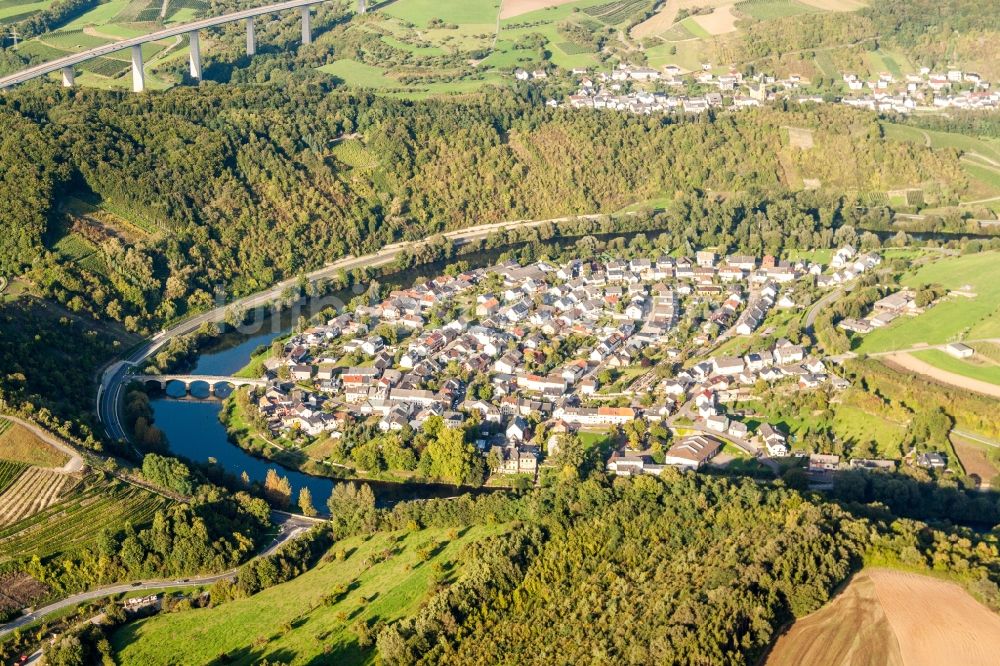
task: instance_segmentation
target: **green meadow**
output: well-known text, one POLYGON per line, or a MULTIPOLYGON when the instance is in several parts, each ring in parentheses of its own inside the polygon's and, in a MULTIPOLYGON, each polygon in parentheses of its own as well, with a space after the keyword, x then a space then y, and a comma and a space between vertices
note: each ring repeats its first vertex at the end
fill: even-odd
POLYGON ((1000 337, 1000 252, 988 252, 957 257, 946 257, 924 266, 903 278, 902 283, 910 288, 928 284, 939 284, 951 290, 960 289, 967 286, 975 293, 974 297, 950 295, 917 317, 902 316, 887 327, 876 330, 865 336, 855 351, 865 353, 905 349, 919 343, 940 344, 961 339, 978 339, 1000 337))
POLYGON ((252 664, 263 660, 302 663, 311 655, 325 655, 320 663, 363 664, 373 663, 373 650, 360 647, 354 627, 359 623, 389 622, 416 612, 442 580, 454 580, 462 575, 462 554, 464 546, 504 530, 499 526, 477 526, 458 532, 445 529, 427 529, 409 532, 381 533, 368 537, 356 537, 336 543, 331 552, 344 551, 346 558, 325 557, 315 568, 290 581, 265 590, 249 598, 235 600, 215 607, 163 614, 122 628, 111 638, 119 664, 213 663, 252 664))

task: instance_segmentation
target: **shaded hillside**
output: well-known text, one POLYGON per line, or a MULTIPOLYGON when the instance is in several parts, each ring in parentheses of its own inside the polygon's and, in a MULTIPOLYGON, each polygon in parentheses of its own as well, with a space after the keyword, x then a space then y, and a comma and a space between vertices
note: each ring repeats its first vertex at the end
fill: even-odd
POLYGON ((494 93, 463 99, 412 103, 335 92, 312 84, 281 87, 216 86, 143 96, 47 89, 19 90, 0 101, 0 119, 19 139, 4 146, 0 159, 17 167, 7 172, 0 198, 6 240, 0 244, 0 264, 9 272, 27 271, 43 293, 139 332, 210 303, 217 288, 242 295, 341 256, 373 250, 388 242, 486 222, 615 211, 641 200, 695 192, 757 192, 760 199, 802 187, 803 178, 819 179, 832 206, 845 189, 864 191, 928 184, 946 193, 962 192, 967 183, 954 154, 885 141, 871 116, 838 107, 791 113, 771 109, 695 119, 679 117, 646 118, 545 109, 536 99, 494 93), (805 152, 787 147, 787 124, 814 128, 817 147, 805 152))

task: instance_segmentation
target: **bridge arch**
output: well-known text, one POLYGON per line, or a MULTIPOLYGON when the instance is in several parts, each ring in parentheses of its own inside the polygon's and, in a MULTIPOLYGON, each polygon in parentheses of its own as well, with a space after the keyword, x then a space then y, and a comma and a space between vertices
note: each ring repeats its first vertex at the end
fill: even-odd
POLYGON ((162 392, 166 392, 167 381, 154 378, 145 378, 141 380, 146 391, 151 389, 162 392))

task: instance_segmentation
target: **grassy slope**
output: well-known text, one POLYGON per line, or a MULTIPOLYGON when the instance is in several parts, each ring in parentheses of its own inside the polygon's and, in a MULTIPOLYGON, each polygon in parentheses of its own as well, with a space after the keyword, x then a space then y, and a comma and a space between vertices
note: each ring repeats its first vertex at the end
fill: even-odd
POLYGON ((909 126, 890 123, 882 123, 883 128, 887 137, 896 140, 924 144, 927 137, 932 148, 952 148, 966 152, 974 152, 985 156, 995 161, 1000 161, 1000 140, 983 139, 962 134, 921 129, 909 126))
POLYGON ((435 565, 458 562, 462 546, 502 530, 499 526, 470 528, 452 541, 444 528, 376 535, 368 540, 353 538, 336 545, 350 553, 346 560, 325 562, 300 577, 251 597, 212 608, 165 615, 125 627, 113 636, 119 664, 206 663, 225 652, 235 659, 229 663, 255 663, 265 658, 290 663, 305 663, 312 658, 326 654, 324 663, 349 664, 371 663, 373 654, 360 648, 350 626, 359 621, 390 621, 416 611, 431 589, 435 565), (358 585, 334 605, 324 605, 323 597, 340 585, 349 586, 358 585), (366 559, 389 548, 399 552, 383 562, 367 567, 366 559), (447 543, 425 563, 418 562, 417 550, 447 543))
POLYGON ((965 256, 945 258, 925 266, 902 280, 904 285, 940 284, 949 289, 957 289, 970 284, 976 293, 976 298, 951 297, 932 307, 919 317, 901 317, 889 327, 879 329, 865 336, 857 351, 867 353, 905 348, 921 342, 940 344, 962 337, 973 339, 1000 336, 1000 253, 991 252, 965 256))
POLYGON ((491 24, 495 26, 501 0, 464 0, 460 2, 440 2, 440 0, 405 0, 393 3, 379 11, 410 22, 420 27, 424 26, 433 19, 438 18, 446 23, 461 24, 491 24))
POLYGON ((0 436, 0 458, 45 467, 57 467, 66 463, 68 457, 39 439, 33 432, 15 423, 13 427, 7 428, 0 436))
POLYGON ((119 14, 129 3, 129 0, 110 0, 110 1, 96 6, 96 7, 63 26, 63 29, 81 29, 86 26, 91 25, 100 25, 111 22, 113 18, 119 14))
POLYGON ((937 350, 916 351, 913 355, 925 362, 939 369, 975 379, 1000 385, 1000 366, 989 362, 961 359, 956 358, 945 352, 937 350))
POLYGON ((28 14, 30 12, 35 12, 43 10, 52 4, 53 0, 42 0, 37 2, 27 2, 19 4, 0 4, 0 19, 4 19, 10 17, 28 14))

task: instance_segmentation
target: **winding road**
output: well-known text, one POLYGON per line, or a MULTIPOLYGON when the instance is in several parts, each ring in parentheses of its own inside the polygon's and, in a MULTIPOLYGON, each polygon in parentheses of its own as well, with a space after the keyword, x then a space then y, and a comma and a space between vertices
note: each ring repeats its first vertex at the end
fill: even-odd
MULTIPOLYGON (((217 574, 173 580, 150 580, 127 584, 109 585, 73 595, 23 615, 0 628, 0 637, 58 611, 84 602, 123 593, 155 589, 194 587, 208 585, 224 579, 234 579, 239 567, 217 574)), ((272 519, 278 518, 279 533, 271 544, 254 559, 264 557, 272 554, 283 544, 302 535, 313 525, 323 521, 281 512, 273 512, 272 519)))

